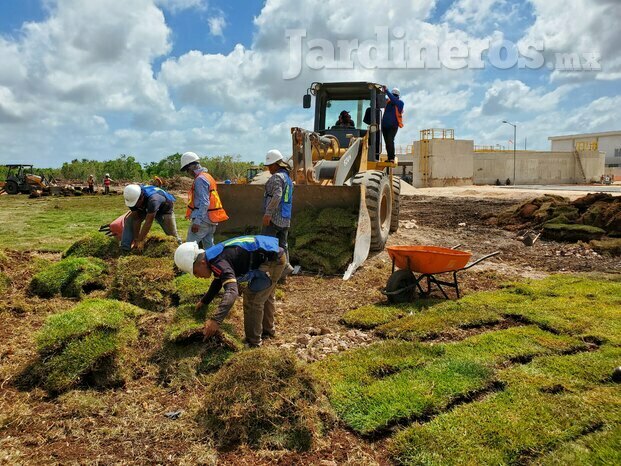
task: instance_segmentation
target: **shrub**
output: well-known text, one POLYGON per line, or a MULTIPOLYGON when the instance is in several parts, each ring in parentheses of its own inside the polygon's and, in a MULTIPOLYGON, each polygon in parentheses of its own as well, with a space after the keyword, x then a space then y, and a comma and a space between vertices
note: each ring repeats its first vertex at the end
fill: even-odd
POLYGON ((70 257, 48 266, 34 276, 30 283, 30 291, 37 296, 46 298, 55 296, 59 294, 65 297, 81 297, 83 293, 87 293, 95 289, 101 289, 105 288, 105 284, 104 275, 107 271, 107 266, 102 260, 94 258, 70 257))
POLYGON ((122 385, 128 376, 129 345, 137 339, 138 331, 134 321, 143 311, 129 304, 111 300, 99 299, 90 299, 80 303, 70 310, 49 317, 42 328, 36 335, 36 341, 39 358, 21 374, 20 381, 40 386, 54 395, 84 384, 100 387, 106 387, 122 385))
POLYGON ((203 408, 199 416, 199 421, 211 434, 220 447, 229 447, 243 443, 255 448, 284 449, 302 451, 309 450, 321 433, 328 416, 328 412, 316 381, 293 354, 272 348, 261 348, 242 352, 234 356, 213 378, 207 389, 203 408))

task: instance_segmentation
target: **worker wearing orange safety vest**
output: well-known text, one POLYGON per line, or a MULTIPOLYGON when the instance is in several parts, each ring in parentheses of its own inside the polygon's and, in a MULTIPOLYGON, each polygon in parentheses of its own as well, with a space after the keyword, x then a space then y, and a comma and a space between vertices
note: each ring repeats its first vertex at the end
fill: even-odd
POLYGON ((181 158, 181 170, 187 172, 194 180, 188 195, 188 206, 185 218, 191 220, 191 225, 187 235, 186 241, 199 243, 204 248, 208 248, 214 245, 214 236, 217 225, 229 218, 224 209, 218 194, 216 181, 205 169, 200 166, 199 158, 194 152, 185 152, 181 158))
POLYGON ((395 155, 395 148, 394 141, 399 128, 403 128, 403 122, 402 117, 404 105, 403 101, 400 100, 400 92, 398 88, 393 88, 391 93, 384 85, 383 89, 388 98, 382 119, 382 127, 381 129, 384 140, 388 158, 389 161, 394 161, 395 155))

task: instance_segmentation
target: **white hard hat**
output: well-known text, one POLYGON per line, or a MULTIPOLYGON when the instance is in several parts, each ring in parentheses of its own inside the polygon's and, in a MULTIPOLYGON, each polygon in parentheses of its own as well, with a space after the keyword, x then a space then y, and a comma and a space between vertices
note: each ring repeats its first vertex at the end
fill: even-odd
POLYGON ((185 152, 181 157, 181 163, 180 161, 181 170, 183 170, 190 164, 199 161, 199 157, 196 153, 192 152, 185 152))
POLYGON ((177 247, 174 256, 174 260, 177 267, 183 272, 190 273, 188 274, 193 275, 193 266, 195 261, 199 254, 203 253, 205 251, 198 247, 197 242, 186 242, 177 247))
POLYGON ((110 177, 109 173, 107 173, 106 172, 105 177, 110 177))
POLYGON ((135 206, 139 199, 141 194, 141 187, 136 184, 130 184, 124 188, 124 198, 126 206, 131 208, 135 206))
POLYGON ((271 165, 280 161, 283 161, 283 156, 279 150, 273 149, 267 152, 265 164, 266 166, 271 165))
POLYGON ((391 92, 393 95, 400 96, 400 91, 397 87, 393 88, 391 92))

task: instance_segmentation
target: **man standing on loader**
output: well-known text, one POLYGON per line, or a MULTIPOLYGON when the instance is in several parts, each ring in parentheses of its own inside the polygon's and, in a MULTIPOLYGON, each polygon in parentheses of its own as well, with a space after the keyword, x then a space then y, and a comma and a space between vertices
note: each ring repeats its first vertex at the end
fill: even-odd
POLYGON ((124 198, 126 206, 133 212, 125 218, 121 242, 121 249, 125 252, 130 252, 133 242, 138 251, 142 250, 146 237, 150 230, 154 219, 159 223, 165 233, 176 238, 179 244, 183 243, 177 232, 176 222, 173 207, 176 200, 174 196, 162 189, 152 186, 143 186, 136 184, 131 184, 124 188, 124 198))
POLYGON ((403 128, 402 116, 404 105, 403 101, 400 100, 400 92, 398 88, 393 88, 391 93, 384 85, 384 90, 388 98, 382 119, 382 133, 384 138, 388 159, 388 161, 394 161, 395 155, 395 148, 394 141, 399 128, 403 128))
POLYGON ((292 210, 293 185, 289 173, 290 166, 285 161, 280 151, 274 149, 269 151, 266 156, 265 166, 267 167, 271 175, 265 186, 264 202, 263 209, 264 213, 263 217, 261 234, 278 238, 279 245, 285 252, 287 259, 287 265, 284 276, 289 275, 293 269, 289 263, 288 244, 288 234, 290 225, 292 210))
POLYGON ((188 175, 194 179, 192 186, 188 194, 188 206, 185 218, 191 220, 191 226, 187 234, 186 241, 190 242, 194 241, 201 244, 203 248, 209 248, 214 245, 214 236, 217 225, 229 218, 223 207, 218 194, 216 181, 200 164, 198 155, 193 152, 185 152, 181 158, 181 171, 185 171, 188 175))
POLYGON ((213 275, 213 280, 208 291, 196 305, 197 310, 203 306, 209 305, 223 287, 224 292, 217 310, 213 317, 205 321, 204 332, 205 338, 210 338, 219 331, 220 326, 232 307, 239 294, 238 282, 249 282, 243 293, 244 323, 246 342, 250 347, 260 346, 263 338, 275 337, 274 315, 275 311, 274 290, 286 264, 286 257, 276 238, 259 235, 232 238, 205 250, 199 248, 196 242, 186 242, 178 247, 174 256, 175 263, 180 270, 201 278, 209 278, 213 275))

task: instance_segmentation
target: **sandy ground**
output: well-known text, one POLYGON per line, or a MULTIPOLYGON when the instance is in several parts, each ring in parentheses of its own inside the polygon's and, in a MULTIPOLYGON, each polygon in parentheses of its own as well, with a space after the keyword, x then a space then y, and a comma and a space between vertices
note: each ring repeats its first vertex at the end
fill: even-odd
POLYGON ((422 196, 445 197, 464 197, 462 196, 491 199, 508 199, 518 201, 540 196, 547 193, 563 196, 572 200, 585 195, 589 192, 606 192, 614 196, 621 196, 621 185, 604 186, 602 185, 561 185, 539 186, 477 186, 473 185, 469 186, 440 187, 432 188, 416 188, 406 183, 402 183, 401 195, 406 196, 412 196, 417 195, 422 196))

